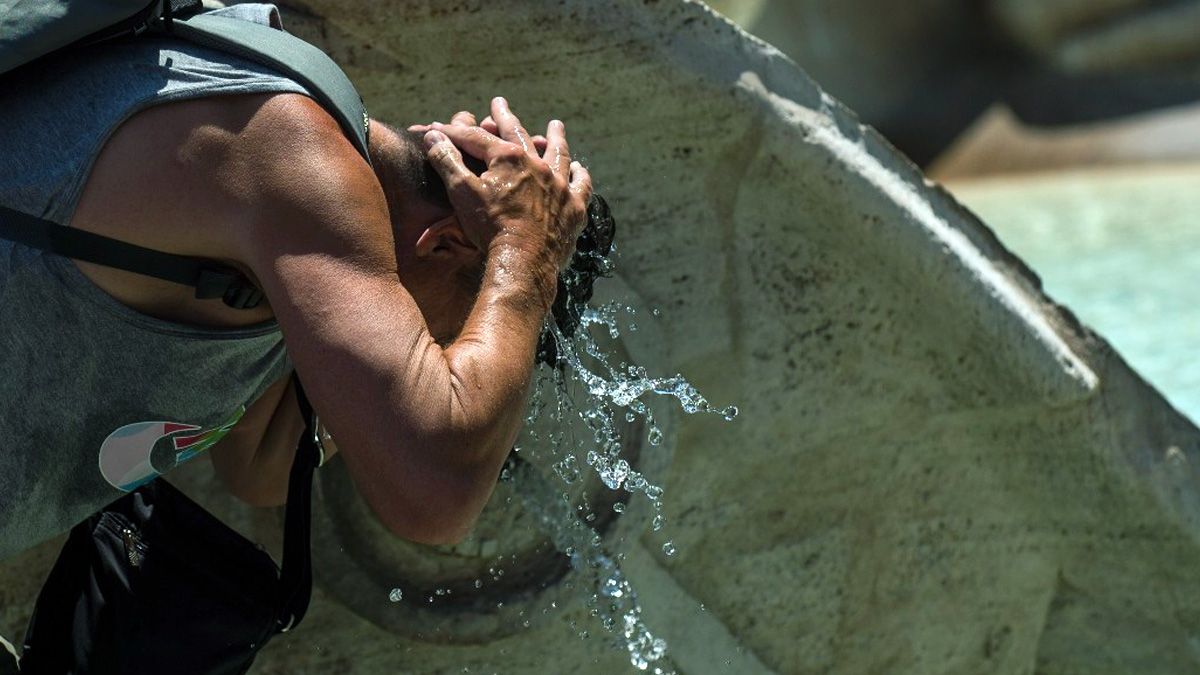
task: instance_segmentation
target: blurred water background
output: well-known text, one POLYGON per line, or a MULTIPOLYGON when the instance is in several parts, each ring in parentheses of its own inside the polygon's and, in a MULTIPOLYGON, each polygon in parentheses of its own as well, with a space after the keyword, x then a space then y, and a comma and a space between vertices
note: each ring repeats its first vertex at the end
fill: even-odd
POLYGON ((989 224, 1004 243, 1034 269, 1042 279, 1048 295, 1071 309, 1083 322, 1104 336, 1142 376, 1163 393, 1175 407, 1195 421, 1200 420, 1200 312, 1196 279, 1200 266, 1200 164, 1171 163, 1151 166, 1070 170, 950 182, 950 190, 989 224))

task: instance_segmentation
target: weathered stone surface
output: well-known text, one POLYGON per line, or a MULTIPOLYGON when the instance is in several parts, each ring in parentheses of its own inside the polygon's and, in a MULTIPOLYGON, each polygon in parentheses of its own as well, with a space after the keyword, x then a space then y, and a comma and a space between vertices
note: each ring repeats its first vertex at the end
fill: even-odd
MULTIPOLYGON (((560 116, 621 223, 619 275, 634 295, 641 322, 661 334, 659 372, 683 372, 717 404, 738 403, 738 420, 682 417, 672 429, 673 458, 665 476, 667 529, 610 543, 631 551, 630 574, 656 630, 680 646, 702 634, 710 651, 674 657, 684 673, 1179 673, 1196 668, 1189 642, 1200 628, 1200 567, 1196 567, 1200 433, 1133 373, 1109 347, 1040 293, 1037 279, 981 223, 778 53, 695 3, 670 0, 384 1, 317 0, 292 24, 328 48, 356 81, 374 115, 398 123, 440 118, 503 93, 531 126, 560 116), (688 607, 705 607, 654 618, 655 607, 688 607), (679 549, 671 558, 658 552, 666 537, 679 549)), ((602 674, 632 670, 579 601, 560 604, 542 624, 483 645, 436 644, 388 634, 319 589, 306 624, 268 647, 255 672, 602 674)), ((0 566, 0 576, 28 589, 46 561, 36 552, 0 566)), ((214 498, 215 507, 261 532, 264 524, 214 498)))

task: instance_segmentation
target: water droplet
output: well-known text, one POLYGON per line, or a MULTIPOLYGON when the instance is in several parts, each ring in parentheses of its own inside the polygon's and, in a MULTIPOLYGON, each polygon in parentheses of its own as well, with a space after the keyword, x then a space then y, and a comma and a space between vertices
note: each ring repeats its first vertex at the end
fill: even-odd
POLYGON ((613 512, 622 513, 625 511, 626 505, 622 502, 615 502, 612 507, 613 512))
POLYGON ((628 476, 630 472, 630 466, 626 460, 621 459, 600 469, 600 477, 607 487, 614 490, 620 488, 622 484, 628 476))
POLYGON ((401 588, 393 588, 389 594, 389 600, 394 603, 402 601, 403 596, 401 588))
POLYGON ((669 541, 663 544, 662 549, 665 555, 670 556, 674 555, 676 549, 672 542, 669 541))
POLYGON ((654 531, 658 531, 662 529, 665 524, 666 520, 663 515, 660 514, 655 516, 652 522, 652 528, 654 531))

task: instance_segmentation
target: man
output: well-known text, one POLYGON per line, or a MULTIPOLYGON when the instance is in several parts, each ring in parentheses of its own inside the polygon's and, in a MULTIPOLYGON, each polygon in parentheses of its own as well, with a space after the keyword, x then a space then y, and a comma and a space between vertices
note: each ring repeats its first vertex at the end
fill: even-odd
MULTIPOLYGON (((140 40, 75 52, 5 76, 0 129, 0 203, 56 222, 165 252, 217 260, 243 271, 266 295, 264 306, 244 311, 193 297, 191 288, 0 242, 0 427, 6 471, 0 481, 0 559, 59 533, 106 503, 206 448, 232 493, 253 504, 281 504, 301 422, 288 376, 292 364, 366 500, 392 532, 420 542, 443 543, 462 539, 486 502, 522 419, 537 338, 555 291, 555 280, 582 225, 591 185, 587 170, 570 159, 563 124, 552 121, 543 136, 531 136, 503 99, 494 99, 482 124, 467 113, 404 133, 374 122, 371 129, 372 168, 348 142, 333 119, 296 84, 262 67, 199 47, 158 40, 140 40), (422 168, 426 161, 444 182, 448 205, 427 197, 440 190, 422 168), (479 176, 467 168, 463 153, 487 164, 479 176)), ((242 5, 234 9, 244 17, 266 22, 269 10, 242 5)))

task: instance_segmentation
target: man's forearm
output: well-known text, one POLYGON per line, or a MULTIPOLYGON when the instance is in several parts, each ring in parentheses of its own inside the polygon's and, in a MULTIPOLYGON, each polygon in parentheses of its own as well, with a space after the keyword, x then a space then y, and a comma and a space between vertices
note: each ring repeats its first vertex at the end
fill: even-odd
POLYGON ((554 297, 556 267, 552 262, 502 244, 491 248, 478 298, 459 336, 445 351, 456 405, 465 414, 464 426, 474 431, 476 437, 470 446, 461 448, 461 460, 467 463, 483 463, 487 471, 498 470, 519 430, 528 393, 535 352, 544 320, 554 297))

